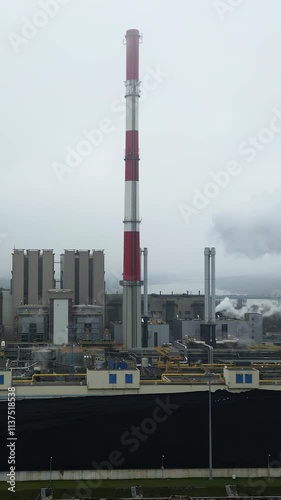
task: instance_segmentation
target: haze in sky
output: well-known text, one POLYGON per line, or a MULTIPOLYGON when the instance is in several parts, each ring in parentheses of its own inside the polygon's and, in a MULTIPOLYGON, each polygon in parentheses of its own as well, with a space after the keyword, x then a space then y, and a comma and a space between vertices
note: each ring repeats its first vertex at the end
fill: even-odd
POLYGON ((124 35, 127 29, 138 28, 143 34, 140 56, 140 78, 143 83, 140 104, 140 185, 141 245, 149 248, 149 270, 155 276, 188 277, 191 281, 203 277, 203 252, 205 246, 217 246, 217 275, 251 274, 279 270, 281 264, 280 221, 278 206, 280 196, 281 104, 280 26, 281 4, 279 0, 174 0, 144 0, 140 2, 125 0, 1 0, 1 175, 0 274, 10 274, 12 248, 53 248, 58 255, 64 248, 105 249, 107 270, 114 278, 122 274, 124 185, 125 103, 124 95, 125 59, 124 35))

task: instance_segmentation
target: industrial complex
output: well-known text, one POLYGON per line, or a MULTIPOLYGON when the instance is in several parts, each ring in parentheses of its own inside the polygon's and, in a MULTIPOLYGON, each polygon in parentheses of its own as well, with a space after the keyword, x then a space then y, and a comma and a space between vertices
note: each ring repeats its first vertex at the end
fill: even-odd
POLYGON ((121 282, 123 293, 107 294, 105 280, 105 256, 103 250, 66 250, 57 258, 52 249, 13 249, 11 290, 2 289, 0 293, 0 323, 2 343, 49 344, 56 346, 78 345, 84 342, 95 344, 108 344, 130 349, 155 348, 174 341, 200 341, 215 347, 217 341, 242 340, 244 344, 262 344, 262 316, 254 312, 239 321, 216 315, 215 248, 205 247, 204 252, 205 284, 205 294, 192 295, 188 293, 180 295, 148 295, 148 248, 140 248, 139 183, 139 138, 138 111, 141 86, 139 79, 139 46, 141 35, 137 29, 131 29, 126 32, 126 73, 125 88, 126 110, 125 145, 125 193, 123 278, 121 282), (59 280, 55 275, 55 263, 59 263, 59 280))
MULTIPOLYGON (((109 342, 129 349, 133 347, 124 327, 123 306, 127 299, 122 293, 109 294, 105 293, 105 258, 103 250, 66 250, 60 256, 60 279, 55 281, 54 272, 55 255, 52 250, 15 250, 13 254, 11 289, 1 289, 0 294, 0 315, 1 341, 7 343, 50 343, 58 346, 85 340, 94 344, 109 342)), ((217 302, 215 295, 215 249, 206 248, 204 252, 205 258, 205 294, 194 295, 187 292, 183 294, 148 294, 147 275, 140 281, 140 291, 138 299, 140 312, 139 331, 140 341, 136 348, 157 347, 174 340, 195 339, 214 343, 228 338, 239 339, 241 344, 262 344, 263 340, 262 314, 252 311, 240 319, 232 319, 215 313, 217 302), (212 261, 212 280, 208 278, 210 274, 209 260, 212 261), (141 294, 141 283, 145 292, 141 294)), ((131 301, 125 307, 130 310, 131 301)))
MULTIPOLYGON (((122 293, 106 294, 104 249, 64 250, 57 261, 53 249, 13 249, 11 289, 0 290, 0 316, 1 338, 0 365, 0 402, 6 402, 10 388, 14 387, 17 410, 17 466, 19 470, 45 470, 47 457, 55 457, 53 467, 57 470, 89 470, 93 462, 102 468, 113 450, 121 451, 123 459, 116 468, 157 468, 160 456, 166 456, 169 468, 209 467, 211 473, 213 464, 217 467, 261 467, 269 450, 272 455, 280 453, 279 412, 281 408, 281 346, 277 343, 268 344, 263 333, 263 315, 253 309, 238 320, 216 311, 216 251, 214 247, 201 248, 204 271, 204 293, 164 294, 148 294, 148 248, 141 248, 139 205, 139 163, 138 108, 140 94, 139 67, 139 45, 141 34, 135 28, 126 32, 126 76, 125 87, 126 111, 124 249, 122 293), (272 416, 265 430, 266 439, 262 443, 253 439, 263 427, 267 413, 272 416), (55 262, 59 263, 59 279, 55 279, 55 262), (41 454, 35 452, 39 445, 41 454)), ((1 438, 6 435, 6 405, 0 404, 1 438)), ((0 469, 5 470, 7 460, 6 453, 0 452, 0 469)))

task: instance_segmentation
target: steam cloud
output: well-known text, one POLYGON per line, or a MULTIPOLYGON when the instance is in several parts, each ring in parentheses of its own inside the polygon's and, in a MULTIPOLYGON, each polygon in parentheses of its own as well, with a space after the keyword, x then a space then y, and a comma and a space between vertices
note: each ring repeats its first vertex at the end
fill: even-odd
POLYGON ((265 196, 260 196, 255 199, 255 202, 243 207, 240 206, 235 212, 230 211, 219 214, 214 217, 214 231, 223 242, 228 253, 245 255, 251 258, 256 258, 268 254, 281 254, 281 219, 279 215, 281 211, 281 192, 276 193, 265 196))
POLYGON ((269 317, 275 314, 281 315, 281 304, 279 304, 272 302, 267 303, 263 303, 259 305, 255 305, 245 306, 240 309, 236 309, 235 304, 236 301, 233 301, 226 297, 217 305, 215 311, 217 313, 221 312, 225 316, 229 318, 240 319, 244 319, 245 313, 256 312, 261 314, 265 317, 269 317))

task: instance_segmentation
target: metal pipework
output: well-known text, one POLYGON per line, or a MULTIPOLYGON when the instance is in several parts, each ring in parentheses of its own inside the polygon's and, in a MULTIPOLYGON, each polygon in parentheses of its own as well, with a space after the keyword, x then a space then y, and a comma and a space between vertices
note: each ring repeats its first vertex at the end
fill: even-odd
POLYGON ((209 247, 205 247, 204 251, 205 263, 204 269, 205 275, 205 313, 204 317, 205 319, 205 323, 208 323, 209 319, 209 315, 210 297, 210 249, 209 247))
POLYGON ((211 250, 211 294, 210 321, 215 324, 215 302, 216 298, 215 291, 215 259, 216 251, 214 247, 212 247, 211 250))
POLYGON ((145 248, 143 250, 143 264, 144 272, 143 270, 144 282, 144 317, 148 317, 148 250, 149 249, 145 248))

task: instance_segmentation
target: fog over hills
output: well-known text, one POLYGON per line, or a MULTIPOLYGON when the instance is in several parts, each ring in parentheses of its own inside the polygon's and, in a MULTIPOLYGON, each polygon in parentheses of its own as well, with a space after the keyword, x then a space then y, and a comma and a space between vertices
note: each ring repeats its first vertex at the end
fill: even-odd
POLYGON ((237 276, 217 278, 216 282, 217 288, 234 293, 249 294, 264 295, 277 296, 281 296, 281 276, 276 275, 272 276, 270 275, 266 276, 258 275, 247 275, 243 276, 237 276))

